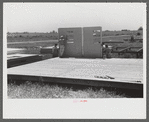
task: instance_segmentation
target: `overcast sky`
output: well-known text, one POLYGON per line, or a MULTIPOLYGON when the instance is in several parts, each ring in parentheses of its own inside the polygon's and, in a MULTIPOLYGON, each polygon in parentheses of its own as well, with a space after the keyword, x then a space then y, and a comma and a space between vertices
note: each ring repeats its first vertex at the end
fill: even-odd
POLYGON ((4 17, 7 24, 7 28, 8 32, 49 32, 53 30, 58 31, 58 28, 65 27, 85 27, 98 26, 102 26, 103 30, 121 30, 123 29, 136 30, 141 26, 143 26, 143 22, 144 14, 146 9, 146 5, 143 3, 4 3, 4 17))

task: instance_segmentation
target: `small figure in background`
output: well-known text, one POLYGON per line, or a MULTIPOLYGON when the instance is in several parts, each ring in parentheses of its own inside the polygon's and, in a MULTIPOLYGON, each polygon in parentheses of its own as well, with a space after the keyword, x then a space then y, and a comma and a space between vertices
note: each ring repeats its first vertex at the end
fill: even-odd
POLYGON ((130 43, 131 42, 135 42, 134 35, 131 35, 130 43))
POLYGON ((57 45, 59 44, 55 44, 53 50, 52 49, 53 55, 53 57, 58 57, 58 50, 57 45))
POLYGON ((103 44, 102 47, 102 49, 103 59, 107 58, 107 45, 103 44))
POLYGON ((103 59, 107 58, 111 58, 112 46, 110 46, 103 44, 102 49, 103 53, 102 51, 103 55, 103 59))
POLYGON ((54 47, 57 48, 57 45, 59 44, 55 44, 54 47))
POLYGON ((67 38, 62 35, 61 37, 60 35, 59 44, 59 51, 58 56, 61 57, 62 57, 65 49, 65 45, 66 41, 67 38))
POLYGON ((108 58, 111 58, 112 54, 112 46, 108 46, 108 52, 109 50, 108 54, 108 58))

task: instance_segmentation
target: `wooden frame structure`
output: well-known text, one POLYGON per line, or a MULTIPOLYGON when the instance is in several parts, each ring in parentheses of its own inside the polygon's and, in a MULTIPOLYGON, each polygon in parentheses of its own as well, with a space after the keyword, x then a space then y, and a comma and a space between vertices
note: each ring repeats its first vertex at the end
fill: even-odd
POLYGON ((117 50, 118 48, 123 48, 121 47, 117 47, 116 46, 116 50, 113 50, 112 49, 112 53, 118 53, 120 56, 120 54, 129 53, 136 54, 136 57, 139 58, 141 54, 142 56, 143 54, 143 47, 122 47, 124 48, 120 50, 117 50), (134 48, 140 48, 136 50, 130 50, 134 48))

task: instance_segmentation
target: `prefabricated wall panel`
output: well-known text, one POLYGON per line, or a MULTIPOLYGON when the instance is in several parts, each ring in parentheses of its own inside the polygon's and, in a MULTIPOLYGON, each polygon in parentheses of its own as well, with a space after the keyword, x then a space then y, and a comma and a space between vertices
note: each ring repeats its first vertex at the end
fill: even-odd
POLYGON ((64 57, 77 57, 75 58, 80 57, 82 57, 82 28, 60 28, 58 29, 59 35, 59 37, 63 35, 68 37, 67 38, 65 45, 65 50, 63 56, 64 57))
POLYGON ((101 48, 102 40, 102 28, 100 27, 84 27, 83 30, 83 37, 84 35, 83 40, 84 40, 83 43, 83 56, 86 58, 101 58, 102 56, 102 46, 101 48))
POLYGON ((59 34, 59 38, 61 36, 67 36, 67 39, 65 45, 65 50, 63 56, 64 57, 73 57, 78 58, 76 57, 93 58, 101 58, 102 56, 102 46, 101 48, 102 40, 102 28, 100 27, 87 27, 81 28, 81 27, 79 28, 59 28, 58 30, 59 34))

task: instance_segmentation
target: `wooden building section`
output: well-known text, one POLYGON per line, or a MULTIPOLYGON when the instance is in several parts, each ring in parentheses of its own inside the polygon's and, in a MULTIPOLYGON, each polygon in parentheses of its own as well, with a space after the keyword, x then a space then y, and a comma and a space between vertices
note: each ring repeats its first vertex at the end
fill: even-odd
POLYGON ((102 28, 100 27, 84 27, 83 30, 83 37, 84 35, 83 40, 83 57, 88 58, 101 58, 102 56, 102 28))
POLYGON ((82 30, 79 26, 79 28, 59 28, 58 30, 59 34, 59 37, 64 36, 66 36, 65 49, 63 56, 64 57, 82 57, 82 30))
POLYGON ((101 58, 102 56, 102 28, 100 27, 86 27, 80 28, 80 27, 78 28, 60 28, 58 29, 59 35, 59 39, 62 36, 66 37, 65 44, 65 50, 63 56, 64 57, 74 57, 79 58, 77 57, 94 58, 101 58))

